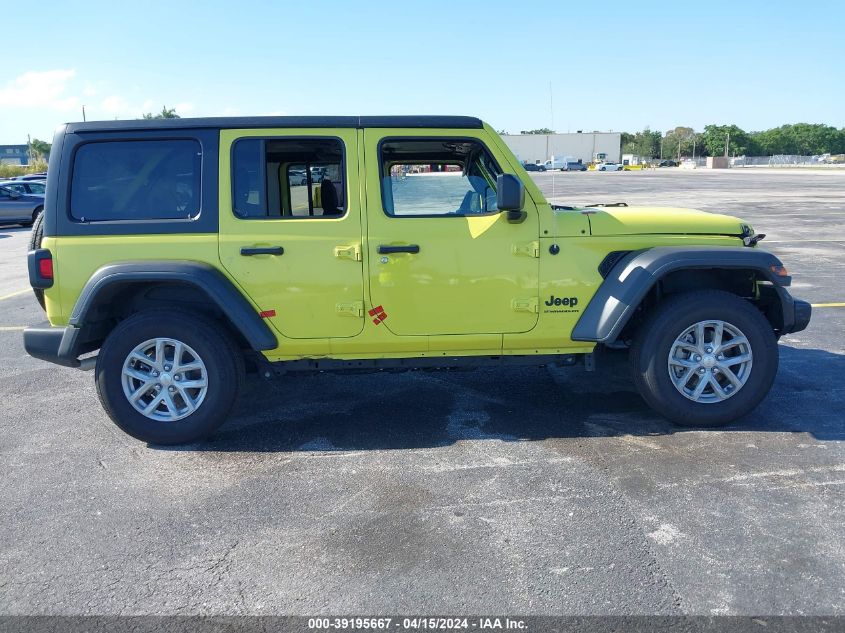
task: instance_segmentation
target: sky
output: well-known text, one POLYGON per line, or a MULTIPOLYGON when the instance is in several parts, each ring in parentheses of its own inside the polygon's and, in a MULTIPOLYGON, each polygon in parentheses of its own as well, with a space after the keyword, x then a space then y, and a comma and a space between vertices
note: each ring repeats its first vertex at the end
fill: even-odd
POLYGON ((26 10, 3 12, 3 74, 0 78, 0 144, 26 143, 27 135, 49 141, 57 124, 81 119, 84 104, 88 120, 138 118, 165 105, 182 116, 269 115, 454 114, 477 116, 510 133, 547 126, 558 131, 631 131, 733 123, 749 131, 798 122, 823 123, 845 128, 845 67, 841 55, 845 2, 834 0, 792 1, 650 0, 408 1, 223 1, 147 0, 141 3, 42 0, 26 10))

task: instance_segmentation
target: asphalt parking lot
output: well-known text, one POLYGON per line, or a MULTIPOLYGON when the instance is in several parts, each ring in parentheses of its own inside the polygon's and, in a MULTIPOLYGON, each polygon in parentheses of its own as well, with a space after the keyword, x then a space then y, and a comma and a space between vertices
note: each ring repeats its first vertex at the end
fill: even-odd
MULTIPOLYGON (((251 380, 231 421, 209 442, 175 449, 151 447, 133 440, 114 427, 100 408, 90 373, 52 366, 25 356, 19 328, 44 318, 27 288, 24 258, 28 230, 0 228, 0 614, 253 614, 386 613, 653 614, 844 614, 845 606, 845 307, 818 307, 808 330, 782 339, 780 373, 772 393, 756 411, 735 425, 714 432, 677 429, 650 412, 623 373, 589 374, 579 369, 532 369, 287 378, 272 384, 251 380)), ((560 203, 617 202, 690 206, 740 215, 769 237, 762 244, 782 257, 795 280, 793 293, 818 305, 845 301, 845 172, 658 170, 649 172, 532 174, 545 193, 560 203)))

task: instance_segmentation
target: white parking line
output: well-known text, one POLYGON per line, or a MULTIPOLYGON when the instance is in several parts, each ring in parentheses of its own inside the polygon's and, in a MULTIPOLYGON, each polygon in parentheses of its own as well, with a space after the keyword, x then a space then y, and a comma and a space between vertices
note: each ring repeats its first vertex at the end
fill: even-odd
POLYGON ((0 301, 6 300, 12 298, 19 296, 31 291, 31 289, 22 289, 24 290, 19 290, 6 295, 0 296, 0 301))

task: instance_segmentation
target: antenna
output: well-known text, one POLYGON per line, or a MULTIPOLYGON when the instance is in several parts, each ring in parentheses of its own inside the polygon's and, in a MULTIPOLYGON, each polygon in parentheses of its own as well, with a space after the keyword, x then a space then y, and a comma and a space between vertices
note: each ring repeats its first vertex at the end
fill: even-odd
MULTIPOLYGON (((553 97, 552 81, 549 82, 550 128, 550 135, 554 133, 554 120, 553 97)), ((555 189, 555 173, 554 175, 555 162, 554 153, 550 157, 551 161, 552 181, 552 199, 554 199, 556 194, 555 189)), ((547 139, 547 148, 548 146, 548 137, 547 139)))

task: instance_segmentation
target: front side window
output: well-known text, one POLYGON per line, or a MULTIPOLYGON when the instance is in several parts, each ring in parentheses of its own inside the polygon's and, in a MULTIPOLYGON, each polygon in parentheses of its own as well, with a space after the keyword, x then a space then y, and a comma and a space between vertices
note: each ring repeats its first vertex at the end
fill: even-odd
POLYGON ((35 194, 45 194, 45 185, 40 183, 30 183, 29 187, 31 192, 35 194))
POLYGON ((200 185, 201 147, 197 141, 188 139, 91 142, 83 145, 76 152, 72 175, 70 210, 71 216, 78 221, 151 220, 192 219, 200 214, 200 185))
POLYGON ((232 180, 233 212, 239 218, 317 218, 342 217, 346 211, 343 145, 340 140, 332 138, 242 138, 235 142, 232 152, 232 180))
POLYGON ((380 144, 383 205, 385 213, 390 216, 460 216, 496 213, 496 179, 502 172, 481 142, 469 139, 387 139, 380 144))

